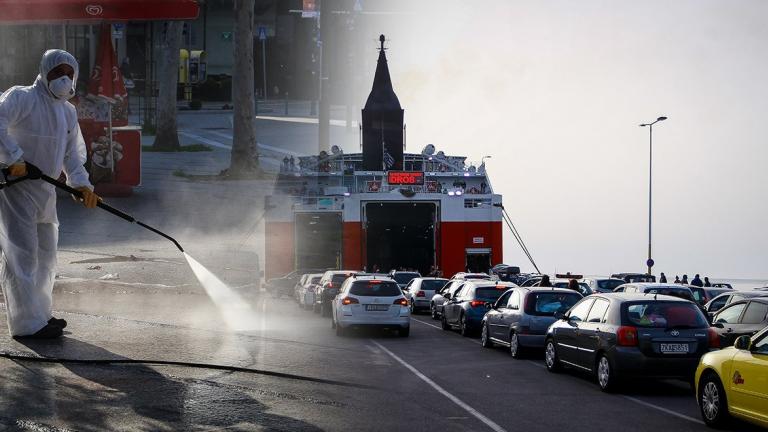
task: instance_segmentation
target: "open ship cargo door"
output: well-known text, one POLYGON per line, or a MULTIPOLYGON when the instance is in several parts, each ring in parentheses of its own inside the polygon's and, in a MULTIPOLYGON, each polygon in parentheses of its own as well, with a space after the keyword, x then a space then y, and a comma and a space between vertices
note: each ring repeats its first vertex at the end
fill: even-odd
POLYGON ((383 273, 395 269, 415 269, 426 276, 436 261, 436 231, 438 207, 435 202, 368 202, 363 204, 364 232, 364 264, 369 272, 377 269, 383 273))
POLYGON ((303 212, 295 214, 295 253, 297 269, 337 269, 341 267, 342 249, 342 235, 343 231, 342 216, 340 212, 303 212))

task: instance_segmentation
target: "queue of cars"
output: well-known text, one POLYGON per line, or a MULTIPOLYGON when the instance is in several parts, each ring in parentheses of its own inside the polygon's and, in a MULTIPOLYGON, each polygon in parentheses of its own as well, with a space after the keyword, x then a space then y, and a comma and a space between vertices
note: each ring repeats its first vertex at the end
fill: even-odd
POLYGON ((553 279, 551 288, 539 286, 544 275, 531 275, 515 284, 481 273, 459 273, 448 279, 423 277, 413 272, 393 272, 389 274, 370 274, 353 271, 330 271, 300 275, 296 284, 296 299, 305 309, 310 303, 315 311, 331 318, 331 326, 340 337, 354 327, 380 327, 394 330, 402 337, 409 337, 411 314, 426 310, 445 330, 457 330, 464 336, 479 336, 483 348, 504 347, 515 360, 535 349, 543 351, 544 366, 553 373, 568 369, 590 373, 602 391, 615 391, 630 379, 676 378, 692 383, 705 424, 720 427, 731 415, 768 428, 768 291, 737 291, 723 287, 699 289, 690 286, 649 282, 650 277, 636 276, 636 282, 626 283, 616 277, 581 279, 574 289, 568 288, 568 279, 553 279))

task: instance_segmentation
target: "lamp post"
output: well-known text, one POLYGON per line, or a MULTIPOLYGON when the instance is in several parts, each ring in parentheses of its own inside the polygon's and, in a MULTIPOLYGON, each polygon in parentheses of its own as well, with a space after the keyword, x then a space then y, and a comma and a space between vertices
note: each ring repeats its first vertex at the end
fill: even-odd
POLYGON ((652 183, 652 128, 654 124, 667 119, 664 115, 649 123, 640 124, 639 127, 649 127, 649 194, 648 217, 648 258, 646 263, 648 268, 648 275, 652 274, 652 268, 654 264, 652 257, 652 183))

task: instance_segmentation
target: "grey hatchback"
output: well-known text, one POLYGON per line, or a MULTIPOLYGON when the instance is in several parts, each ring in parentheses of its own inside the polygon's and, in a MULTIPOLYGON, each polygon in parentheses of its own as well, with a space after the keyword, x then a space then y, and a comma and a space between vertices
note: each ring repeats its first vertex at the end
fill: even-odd
POLYGON ((600 388, 604 391, 610 391, 618 387, 620 380, 633 377, 652 378, 677 378, 692 380, 700 358, 711 349, 719 349, 719 336, 709 325, 703 313, 694 303, 675 297, 656 294, 640 294, 615 293, 588 296, 575 305, 559 320, 552 324, 547 333, 545 345, 545 361, 548 371, 556 372, 564 365, 595 374, 600 388))
POLYGON ((506 291, 485 315, 481 324, 481 341, 483 347, 490 348, 496 344, 508 347, 512 357, 518 359, 522 357, 527 348, 544 348, 545 335, 550 325, 557 320, 555 316, 559 311, 561 315, 582 299, 582 295, 570 289, 558 288, 518 287, 506 291))

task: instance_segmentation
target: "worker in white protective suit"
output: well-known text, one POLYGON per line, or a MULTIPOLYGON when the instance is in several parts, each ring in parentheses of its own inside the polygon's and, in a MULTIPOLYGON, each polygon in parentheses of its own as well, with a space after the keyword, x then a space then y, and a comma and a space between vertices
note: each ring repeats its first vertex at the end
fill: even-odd
MULTIPOLYGON (((61 50, 48 50, 43 56, 40 67, 40 73, 33 85, 25 87, 17 86, 8 90, 0 96, 0 166, 10 179, 27 175, 26 161, 39 168, 42 173, 57 179, 63 170, 66 175, 68 184, 83 193, 82 203, 87 207, 94 208, 100 198, 93 193, 84 164, 86 160, 86 148, 77 120, 76 109, 67 101, 74 95, 78 72, 78 65, 73 55, 61 50)), ((55 276, 58 224, 55 187, 40 180, 29 179, 0 190, 0 283, 5 301, 10 334, 16 337, 53 338, 61 336, 67 321, 52 317, 52 293, 55 276)))

